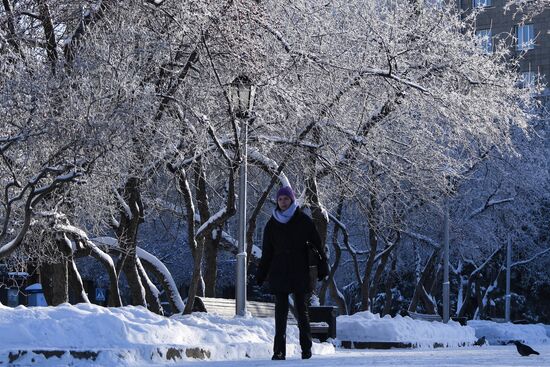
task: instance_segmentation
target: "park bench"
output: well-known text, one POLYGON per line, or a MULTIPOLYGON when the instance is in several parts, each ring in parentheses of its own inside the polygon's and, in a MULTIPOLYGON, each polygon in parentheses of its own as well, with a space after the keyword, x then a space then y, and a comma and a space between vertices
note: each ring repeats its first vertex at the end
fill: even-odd
MULTIPOLYGON (((330 338, 336 338, 336 324, 337 308, 330 306, 309 306, 310 325, 313 338, 316 338, 323 342, 330 338)), ((215 314, 222 317, 234 317, 236 308, 234 299, 230 299, 203 297, 195 297, 193 312, 205 312, 215 314)), ((246 306, 247 311, 254 317, 266 318, 270 317, 274 318, 275 312, 275 303, 252 301, 247 301, 246 306)), ((297 321, 291 309, 288 316, 288 323, 292 325, 296 325, 297 321)))
POLYGON ((418 320, 429 321, 433 321, 442 322, 442 317, 438 314, 426 314, 418 313, 410 311, 407 311, 408 316, 409 316, 413 319, 418 320))
MULTIPOLYGON (((410 311, 407 311, 407 314, 413 319, 417 320, 442 322, 443 321, 442 317, 438 314, 428 314, 418 313, 410 311)), ((458 322, 464 327, 467 323, 467 318, 465 317, 451 317, 451 320, 458 322)))

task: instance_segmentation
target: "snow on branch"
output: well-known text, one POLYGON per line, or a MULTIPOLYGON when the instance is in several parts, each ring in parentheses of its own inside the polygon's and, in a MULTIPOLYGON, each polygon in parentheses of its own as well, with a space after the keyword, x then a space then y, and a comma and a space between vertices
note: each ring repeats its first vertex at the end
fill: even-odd
POLYGON ((490 262, 503 248, 502 246, 498 248, 485 260, 485 262, 475 269, 470 275, 470 279, 472 279, 487 266, 490 262))
POLYGON ((282 144, 298 146, 305 148, 311 148, 316 149, 322 147, 318 144, 316 144, 309 142, 305 142, 303 141, 298 143, 292 140, 287 139, 276 136, 256 135, 258 136, 249 137, 248 141, 266 141, 278 144, 282 144))
POLYGON ((253 19, 262 27, 274 36, 282 45, 287 53, 303 57, 315 62, 320 63, 324 63, 316 55, 293 49, 283 35, 278 31, 265 22, 255 16, 253 19))
POLYGON ((71 225, 57 224, 52 228, 56 231, 71 234, 78 237, 82 240, 87 241, 89 240, 87 234, 82 230, 81 229, 71 225))
POLYGON ((176 308, 179 312, 183 312, 185 306, 177 288, 177 286, 170 272, 162 262, 158 258, 141 248, 137 246, 136 251, 138 258, 153 266, 155 272, 164 279, 158 279, 167 285, 170 291, 171 299, 172 303, 176 306, 176 308))
POLYGON ((129 206, 121 195, 118 190, 114 189, 115 194, 116 198, 120 205, 123 209, 126 215, 128 220, 132 220, 133 216, 132 212, 129 206))
MULTIPOLYGON (((262 154, 258 151, 252 148, 249 148, 248 155, 247 159, 253 163, 260 164, 267 170, 271 171, 274 173, 278 173, 278 164, 272 159, 262 154)), ((286 175, 281 171, 278 175, 279 180, 282 186, 290 186, 290 183, 286 175)))
POLYGON ((102 258, 100 259, 114 269, 115 265, 113 259, 106 253, 99 248, 94 241, 96 241, 100 243, 102 243, 103 242, 97 240, 100 238, 93 238, 95 239, 85 241, 86 246, 88 246, 97 257, 102 258))
POLYGON ((471 219, 475 216, 481 213, 487 209, 493 206, 500 204, 509 202, 514 201, 515 198, 511 197, 510 198, 498 199, 494 199, 494 197, 498 191, 500 187, 500 184, 488 197, 484 204, 482 205, 478 208, 472 211, 467 219, 471 219))
POLYGON ((213 215, 198 228, 195 235, 195 238, 199 238, 203 231, 208 227, 214 225, 212 224, 219 220, 224 217, 223 216, 227 214, 227 207, 223 207, 223 208, 213 215))
POLYGON ((86 12, 72 35, 65 40, 64 53, 70 67, 75 57, 75 51, 82 40, 90 30, 95 23, 104 18, 107 10, 114 2, 114 0, 103 0, 95 7, 94 11, 91 10, 86 12))
MULTIPOLYGON (((238 241, 233 237, 226 232, 225 231, 221 231, 221 240, 231 248, 225 250, 228 250, 234 253, 237 253, 238 247, 238 241)), ((255 245, 252 246, 252 251, 251 253, 255 258, 260 259, 262 255, 262 249, 255 245)))
MULTIPOLYGON (((170 272, 162 262, 152 254, 139 247, 136 247, 136 254, 139 259, 142 260, 143 264, 148 270, 153 272, 159 279, 158 279, 167 289, 170 296, 170 300, 179 312, 182 312, 185 306, 177 288, 176 284, 170 272)), ((118 245, 117 239, 112 237, 98 237, 91 240, 96 243, 105 245, 117 251, 121 251, 118 245)), ((110 256, 106 255, 111 262, 112 260, 110 256)))
POLYGON ((16 197, 10 199, 7 203, 3 229, 0 238, 2 238, 5 234, 13 203, 22 199, 27 191, 29 191, 26 198, 24 208, 24 217, 23 224, 16 237, 0 247, 0 259, 8 256, 20 245, 25 237, 30 225, 31 219, 33 215, 33 207, 46 196, 64 183, 69 182, 82 175, 82 172, 87 164, 86 160, 81 160, 74 164, 68 164, 57 166, 52 166, 44 168, 27 183, 16 197), (53 173, 58 175, 50 183, 37 188, 41 181, 53 173))
POLYGON ((416 89, 426 94, 432 95, 431 94, 428 89, 413 81, 400 77, 396 75, 390 70, 378 69, 371 68, 367 68, 360 71, 359 73, 361 76, 368 75, 372 75, 379 76, 390 79, 394 80, 400 83, 408 86, 414 89, 416 89))
POLYGON ((550 10, 550 0, 508 0, 505 5, 504 10, 508 11, 515 8, 515 13, 513 14, 523 13, 522 22, 532 19, 533 17, 542 13, 546 10, 550 10))
POLYGON ((211 137, 214 141, 216 146, 220 151, 228 163, 231 165, 232 161, 227 152, 224 148, 223 145, 217 137, 213 129, 208 120, 209 119, 205 119, 208 129, 208 131, 211 137))
POLYGON ((550 248, 548 248, 546 249, 541 251, 536 254, 528 259, 523 260, 515 262, 511 264, 511 267, 514 267, 520 265, 524 265, 534 260, 535 260, 548 253, 550 253, 550 248))
POLYGON ((153 5, 157 6, 161 6, 165 1, 166 0, 147 0, 146 2, 153 5))
POLYGON ((428 244, 434 248, 434 249, 439 250, 441 247, 439 243, 435 240, 430 237, 427 236, 413 231, 403 230, 400 232, 414 239, 417 239, 422 241, 428 244))

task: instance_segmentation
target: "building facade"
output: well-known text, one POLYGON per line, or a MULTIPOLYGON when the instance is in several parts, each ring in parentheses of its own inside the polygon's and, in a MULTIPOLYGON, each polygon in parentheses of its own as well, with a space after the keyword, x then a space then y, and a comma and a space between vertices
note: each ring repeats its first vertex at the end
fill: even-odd
POLYGON ((519 68, 518 72, 525 87, 539 82, 548 85, 543 93, 548 97, 550 91, 548 87, 550 76, 550 9, 546 9, 541 13, 525 20, 523 14, 513 7, 508 10, 504 9, 508 0, 457 0, 462 11, 467 14, 476 8, 480 10, 476 18, 476 34, 480 40, 480 46, 487 52, 492 52, 497 41, 505 41, 510 48, 512 57, 519 59, 519 68))

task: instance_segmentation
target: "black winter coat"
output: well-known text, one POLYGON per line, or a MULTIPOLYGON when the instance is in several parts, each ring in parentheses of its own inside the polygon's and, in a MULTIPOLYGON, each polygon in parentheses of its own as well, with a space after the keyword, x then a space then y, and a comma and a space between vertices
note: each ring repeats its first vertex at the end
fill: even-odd
POLYGON ((310 217, 297 208, 291 220, 283 225, 272 216, 264 228, 262 255, 258 269, 256 279, 260 285, 267 277, 271 293, 277 293, 312 292, 311 286, 309 266, 308 242, 316 248, 319 253, 326 259, 322 249, 320 237, 310 217))

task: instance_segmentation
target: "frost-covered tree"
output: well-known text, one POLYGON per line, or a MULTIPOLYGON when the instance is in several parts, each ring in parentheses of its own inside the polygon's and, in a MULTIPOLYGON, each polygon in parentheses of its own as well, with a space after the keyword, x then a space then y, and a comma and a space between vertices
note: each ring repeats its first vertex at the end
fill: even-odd
MULTIPOLYGON (((516 88, 516 74, 501 62, 507 52, 503 48, 488 56, 475 46, 475 37, 451 9, 406 1, 332 1, 321 5, 314 1, 140 2, 76 3, 58 0, 50 2, 4 2, 0 52, 3 84, 12 92, 4 94, 0 108, 11 117, 1 122, 10 129, 1 138, 4 170, 0 173, 5 195, 3 210, 8 211, 11 198, 30 191, 15 191, 14 176, 25 182, 54 161, 74 164, 55 174, 48 170, 48 183, 78 169, 78 177, 69 177, 73 185, 57 185, 40 211, 33 201, 20 214, 28 223, 10 214, 5 236, 23 241, 30 227, 34 239, 47 234, 57 256, 70 264, 71 256, 94 254, 107 268, 113 293, 118 294, 119 276, 123 273, 131 292, 132 302, 162 313, 158 285, 167 293, 174 310, 185 311, 170 274, 153 255, 144 251, 140 231, 143 222, 163 210, 176 209, 165 197, 182 202, 176 213, 184 222, 186 245, 193 258, 192 278, 188 299, 203 293, 214 295, 219 248, 234 248, 237 167, 240 161, 241 127, 228 100, 227 86, 237 75, 246 74, 258 88, 253 118, 249 120, 248 161, 251 165, 247 253, 253 259, 254 232, 268 214, 269 198, 275 186, 291 184, 300 194, 301 205, 308 207, 326 243, 334 249, 333 273, 320 290, 323 302, 326 290, 342 309, 345 305, 335 277, 343 250, 351 254, 361 293, 361 308, 369 310, 389 266, 395 264, 403 233, 422 233, 411 226, 420 207, 436 207, 449 191, 449 181, 460 181, 493 150, 505 156, 513 150, 512 132, 524 134, 530 100, 528 91, 516 88), (348 228, 353 223, 365 228, 366 248, 350 239, 348 228), (93 242, 92 237, 108 234, 116 239, 93 242), (30 225, 32 217, 41 221, 34 232, 30 225)), ((9 256, 7 239, 0 250, 9 256)))

